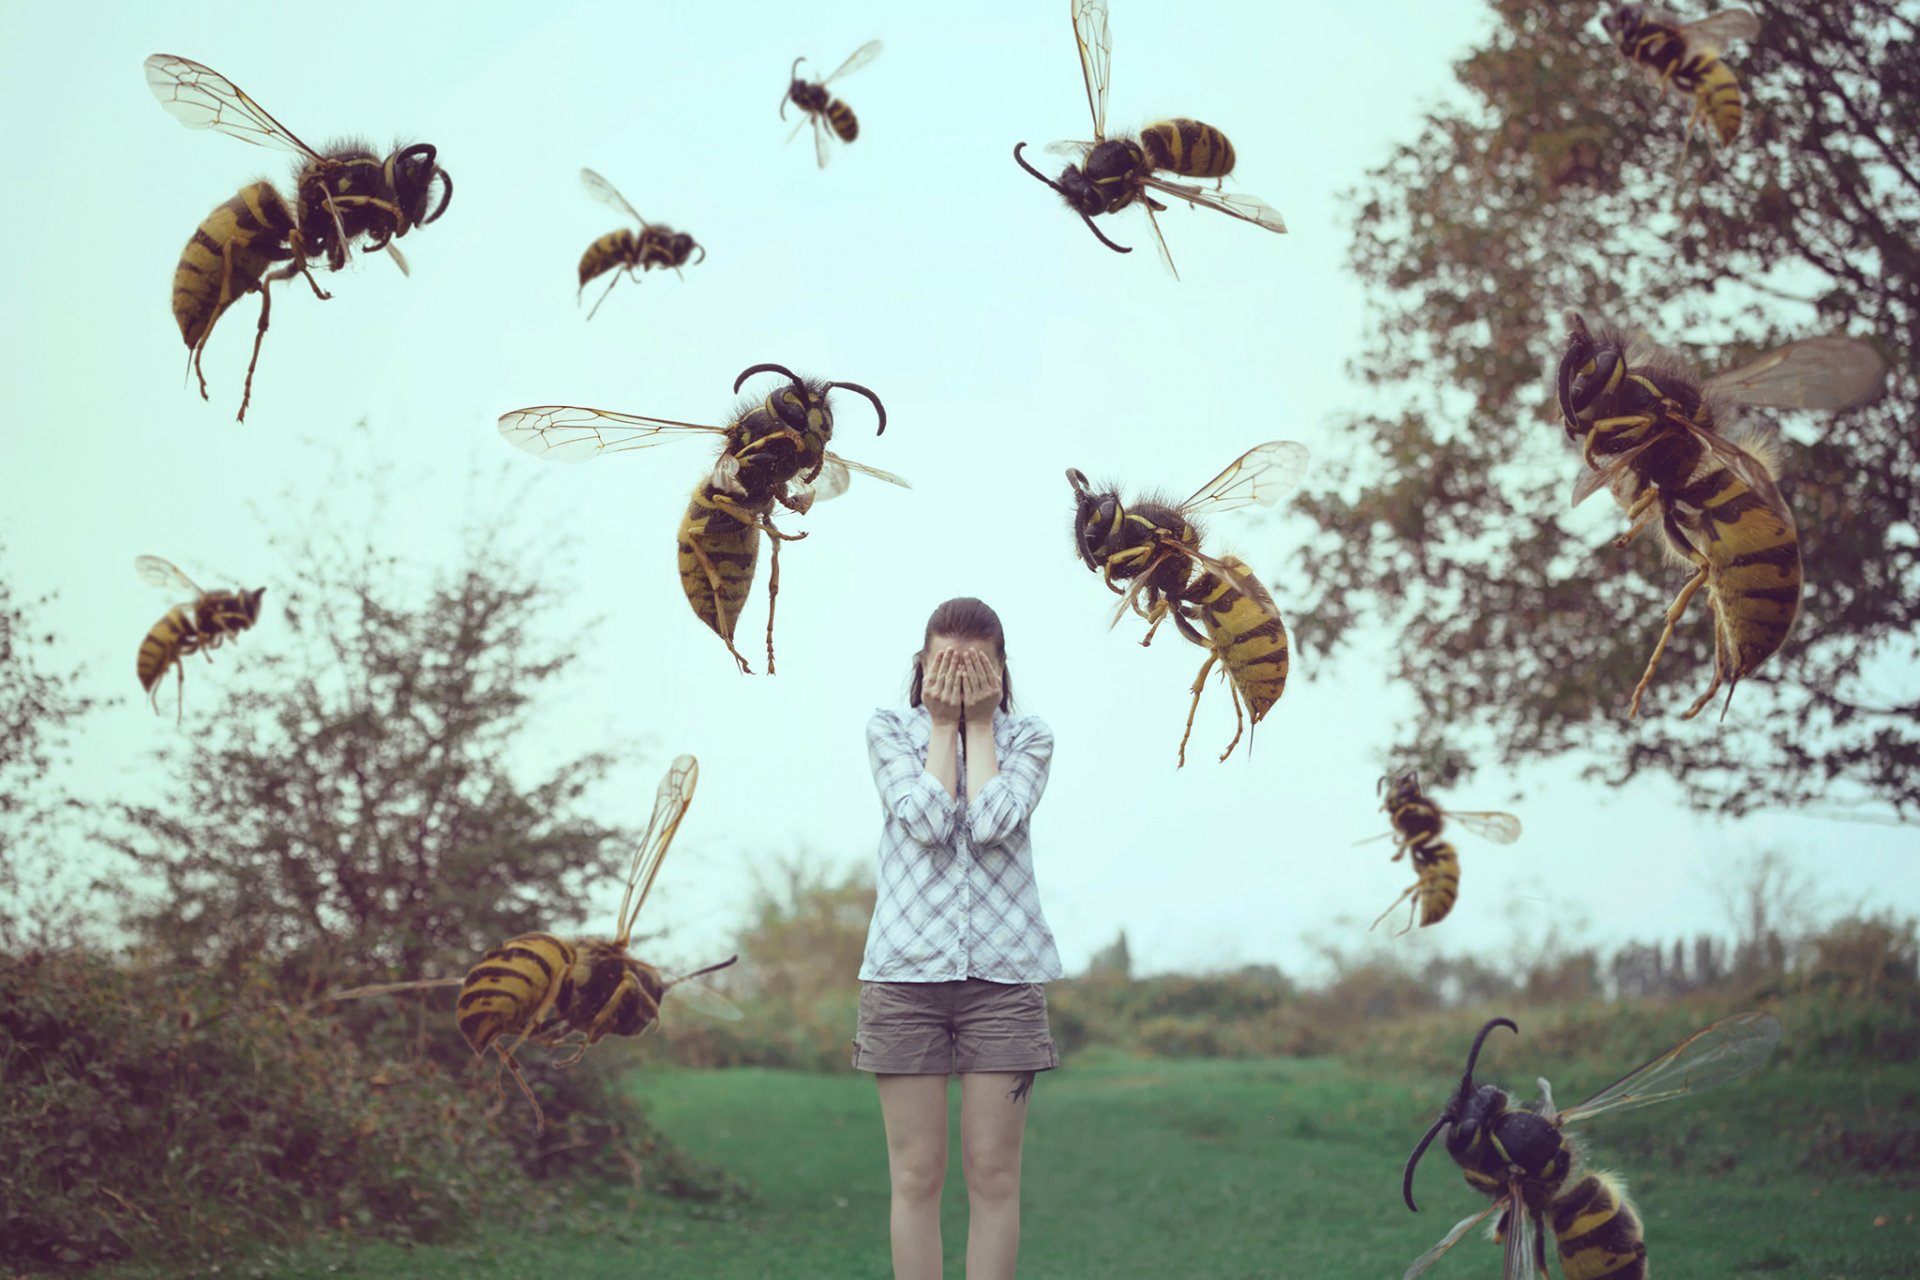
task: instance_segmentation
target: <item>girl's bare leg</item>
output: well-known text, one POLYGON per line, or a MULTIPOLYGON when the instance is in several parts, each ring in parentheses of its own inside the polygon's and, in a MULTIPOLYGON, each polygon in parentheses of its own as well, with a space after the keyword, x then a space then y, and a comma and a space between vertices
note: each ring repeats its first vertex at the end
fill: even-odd
POLYGON ((942 1271, 940 1199, 948 1157, 948 1127, 947 1076, 876 1074, 887 1138, 891 1188, 890 1232, 895 1280, 940 1280, 942 1271))
POLYGON ((962 1074, 962 1164, 969 1197, 969 1228, 965 1275, 968 1280, 1013 1280, 1019 1241, 1019 1191, 1022 1143, 1030 1095, 1020 1089, 1023 1073, 980 1073, 962 1074), (1011 1095, 1021 1092, 1017 1102, 1011 1095))

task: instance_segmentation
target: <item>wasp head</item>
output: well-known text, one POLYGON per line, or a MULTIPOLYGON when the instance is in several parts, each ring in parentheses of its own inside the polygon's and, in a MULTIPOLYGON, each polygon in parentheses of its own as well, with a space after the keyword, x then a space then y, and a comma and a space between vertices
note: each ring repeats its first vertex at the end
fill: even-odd
POLYGON ((803 433, 818 433, 823 441, 832 437, 832 415, 827 403, 827 393, 836 388, 848 389, 864 396, 874 405, 878 419, 877 434, 883 434, 887 420, 885 408, 874 392, 862 385, 841 381, 821 382, 804 379, 783 366, 772 363, 762 363, 749 367, 737 377, 734 387, 736 394, 748 378, 760 372, 774 372, 788 378, 789 385, 769 398, 768 405, 783 424, 803 433))
POLYGON ((403 234, 412 227, 426 225, 438 219, 451 202, 452 180, 436 163, 437 150, 433 145, 421 143, 398 149, 386 159, 384 166, 385 176, 400 212, 400 224, 391 234, 403 234), (436 179, 441 183, 441 192, 437 205, 433 204, 433 185, 436 179))
POLYGON ((1086 476, 1077 469, 1069 468, 1066 474, 1075 495, 1073 534, 1077 552, 1090 570, 1098 570, 1099 563, 1095 553, 1113 533, 1122 514, 1118 493, 1110 489, 1102 492, 1095 492, 1086 476))
POLYGON ((244 611, 249 625, 257 622, 265 587, 253 591, 240 593, 244 611))
POLYGON ((1048 179, 1024 160, 1020 153, 1026 144, 1022 141, 1014 148, 1014 157, 1021 168, 1056 192, 1082 217, 1088 228, 1101 243, 1116 252, 1125 253, 1131 252, 1130 248, 1117 245, 1105 236, 1092 222, 1092 215, 1109 211, 1109 206, 1106 197, 1079 167, 1071 166, 1064 169, 1059 182, 1048 179))
POLYGON ((1410 768, 1397 775, 1383 775, 1376 785, 1376 792, 1384 796, 1383 808, 1390 811, 1419 799, 1421 792, 1417 769, 1410 768))
POLYGON ((700 255, 696 262, 704 260, 705 252, 704 247, 697 244, 691 236, 683 232, 674 234, 669 243, 669 249, 673 262, 677 265, 685 263, 694 250, 698 250, 700 255))
POLYGON ((1473 1163, 1476 1148, 1487 1140, 1488 1127, 1506 1108, 1507 1094, 1493 1086, 1474 1086, 1472 1073, 1483 1043, 1493 1029, 1503 1026, 1517 1034, 1517 1025, 1507 1018, 1493 1018, 1482 1027, 1473 1044, 1461 1082, 1441 1112, 1409 1157, 1403 1174, 1403 1197, 1410 1210, 1418 1212, 1411 1191, 1417 1164, 1433 1140, 1445 1127, 1448 1131, 1445 1144, 1449 1155, 1462 1165, 1473 1163))
POLYGON ((1596 339, 1578 312, 1568 311, 1569 340, 1556 377, 1556 392, 1564 427, 1569 437, 1576 440, 1584 436, 1596 414, 1596 405, 1602 395, 1616 389, 1627 371, 1623 339, 1615 332, 1605 331, 1596 339))

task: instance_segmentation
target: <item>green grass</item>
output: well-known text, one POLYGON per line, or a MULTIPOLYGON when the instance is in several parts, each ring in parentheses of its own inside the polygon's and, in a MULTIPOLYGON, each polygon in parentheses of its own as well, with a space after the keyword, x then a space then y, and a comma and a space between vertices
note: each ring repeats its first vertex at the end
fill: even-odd
MULTIPOLYGON (((1452 1082, 1359 1071, 1335 1061, 1130 1060, 1086 1054, 1037 1082, 1025 1151, 1021 1276, 1046 1277, 1395 1277, 1454 1223, 1482 1206, 1437 1147, 1419 1170, 1417 1217, 1399 1202, 1400 1167, 1452 1082)), ((477 1222, 458 1244, 406 1247, 329 1238, 224 1266, 222 1277, 566 1278, 633 1277, 889 1277, 885 1151, 877 1100, 869 1077, 742 1069, 702 1072, 650 1069, 632 1078, 658 1125, 694 1155, 723 1165, 749 1188, 747 1199, 703 1204, 604 1190, 545 1220, 477 1222)), ((1848 1071, 1777 1068, 1717 1093, 1587 1125, 1594 1160, 1629 1177, 1647 1226, 1653 1273, 1661 1278, 1789 1275, 1797 1280, 1859 1280, 1920 1274, 1920 1068, 1910 1064, 1848 1071)), ((966 1203, 955 1142, 942 1218, 950 1276, 961 1275, 966 1203)), ((1470 1236, 1429 1275, 1488 1279, 1498 1271, 1496 1247, 1470 1236)), ((1563 1106, 1606 1083, 1617 1071, 1568 1071, 1554 1083, 1563 1106)), ((127 1266, 109 1274, 128 1278, 164 1272, 127 1266)))

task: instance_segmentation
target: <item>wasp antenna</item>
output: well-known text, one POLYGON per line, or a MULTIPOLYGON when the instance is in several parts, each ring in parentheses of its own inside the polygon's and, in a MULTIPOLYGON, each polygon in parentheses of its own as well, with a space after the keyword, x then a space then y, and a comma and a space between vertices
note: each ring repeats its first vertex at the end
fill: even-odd
POLYGON ((1517 1024, 1505 1017, 1498 1017, 1488 1021, 1481 1029, 1470 1051, 1462 1081, 1462 1092, 1471 1092, 1473 1071, 1483 1044, 1491 1031, 1497 1027, 1504 1027, 1518 1034, 1517 1024))
POLYGON ((748 378, 760 372, 773 371, 781 374, 793 382, 801 382, 799 376, 781 365, 774 363, 762 363, 751 366, 742 372, 737 378, 733 388, 736 393, 748 378))
POLYGON ((1075 468, 1069 468, 1066 472, 1066 477, 1076 494, 1084 497, 1089 493, 1091 485, 1084 473, 1075 468))
POLYGON ((433 173, 443 184, 443 194, 439 204, 433 214, 421 220, 420 225, 424 226, 437 220, 446 210, 450 203, 453 186, 452 180, 444 169, 436 166, 433 173))
POLYGON ((875 435, 884 434, 887 418, 885 408, 875 393, 866 387, 854 383, 836 381, 827 383, 828 388, 841 388, 850 390, 867 397, 876 409, 879 424, 875 435))
POLYGON ((791 82, 797 79, 797 67, 804 59, 804 55, 794 60, 789 76, 790 84, 788 91, 783 95, 780 105, 780 119, 784 121, 785 106, 791 97, 791 82))
POLYGON ((1016 161, 1024 170, 1065 198, 1067 194, 1063 188, 1056 182, 1047 178, 1024 160, 1021 154, 1022 150, 1026 144, 1022 141, 1015 146, 1013 154, 1016 161))
POLYGON ((694 248, 698 249, 700 256, 694 260, 696 264, 703 262, 707 252, 703 246, 696 243, 694 248))
POLYGON ((1411 1211, 1418 1212, 1412 1193, 1413 1182, 1417 1165, 1433 1140, 1450 1121, 1453 1117, 1450 1107, 1432 1124, 1409 1157, 1403 1173, 1403 1199, 1411 1211))

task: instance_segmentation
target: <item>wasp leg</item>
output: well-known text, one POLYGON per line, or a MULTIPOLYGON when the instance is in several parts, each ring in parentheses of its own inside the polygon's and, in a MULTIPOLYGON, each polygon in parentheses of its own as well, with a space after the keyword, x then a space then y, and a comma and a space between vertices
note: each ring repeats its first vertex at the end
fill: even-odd
MULTIPOLYGON (((1375 928, 1399 907, 1401 903, 1415 896, 1420 886, 1417 881, 1406 889, 1376 919, 1370 927, 1370 931, 1375 928)), ((1413 925, 1414 913, 1417 909, 1418 903, 1417 899, 1410 905, 1408 925, 1395 935, 1401 936, 1410 931, 1413 925)))
POLYGON ((1236 716, 1236 733, 1219 758, 1222 763, 1228 758, 1243 735, 1245 724, 1241 700, 1237 684, 1229 678, 1228 685, 1236 716))
POLYGON ((544 1131, 545 1125, 544 1111, 509 1050, 502 1048, 499 1052, 500 1066, 496 1068, 495 1079, 495 1090, 500 1093, 499 1075, 502 1068, 509 1072, 517 1085, 534 1110, 536 1135, 544 1131))
MULTIPOLYGON (((243 398, 236 420, 243 422, 250 399, 251 385, 270 318, 270 285, 275 282, 289 279, 294 275, 308 272, 303 261, 297 260, 287 267, 269 274, 261 281, 259 288, 262 298, 262 306, 252 356, 249 364, 243 389, 243 398)), ((309 282, 314 283, 309 275, 309 282)))
MULTIPOLYGON (((184 700, 184 661, 176 661, 175 667, 176 671, 177 698, 176 719, 176 725, 183 723, 184 700)), ((156 696, 157 694, 157 681, 156 683, 156 696)))
MULTIPOLYGON (((587 318, 590 322, 595 315, 621 277, 622 271, 616 269, 607 288, 596 302, 595 307, 591 309, 587 318)), ((630 272, 632 268, 626 268, 626 272, 630 272)), ((636 276, 636 284, 639 278, 636 276)))
POLYGON ((1667 609, 1665 626, 1640 681, 1633 691, 1629 711, 1629 718, 1635 718, 1644 692, 1651 682, 1658 664, 1679 620, 1693 596, 1707 580, 1709 569, 1707 564, 1701 563, 1696 574, 1686 585, 1667 609))
MULTIPOLYGON (((1717 602, 1710 597, 1715 627, 1715 672, 1713 680, 1709 687, 1683 715, 1681 719, 1691 719, 1698 715, 1712 699, 1723 683, 1727 674, 1731 648, 1717 602)), ((1728 702, 1729 707, 1732 691, 1730 687, 1728 702)), ((1722 720, 1727 711, 1723 707, 1722 720)))
POLYGON ((708 585, 714 601, 716 622, 722 624, 717 630, 743 674, 753 674, 752 668, 727 634, 725 625, 728 621, 725 614, 719 576, 713 564, 696 540, 688 544, 706 577, 708 585))
POLYGON ((1184 751, 1190 736, 1197 707, 1204 689, 1204 680, 1218 659, 1218 655, 1210 653, 1191 687, 1192 697, 1185 729, 1179 746, 1178 763, 1177 767, 1184 767, 1184 751))
POLYGON ((1649 488, 1630 505, 1626 513, 1631 521, 1629 529, 1614 541, 1615 549, 1624 549, 1642 532, 1645 527, 1660 515, 1657 490, 1649 488))
POLYGON ((779 549, 782 541, 796 541, 804 538, 807 534, 785 534, 774 528, 769 521, 762 520, 761 527, 771 536, 771 564, 768 591, 768 612, 766 638, 769 676, 774 674, 774 620, 779 584, 779 549))
POLYGON ((1653 425, 1656 419, 1653 415, 1642 414, 1597 420, 1589 430, 1582 451, 1583 462, 1590 467, 1596 467, 1593 456, 1595 447, 1604 436, 1614 436, 1633 430, 1643 430, 1653 425))
POLYGON ((1150 623, 1148 630, 1139 643, 1143 647, 1149 646, 1162 623, 1172 611, 1168 601, 1160 600, 1155 602, 1149 612, 1145 615, 1150 623))

